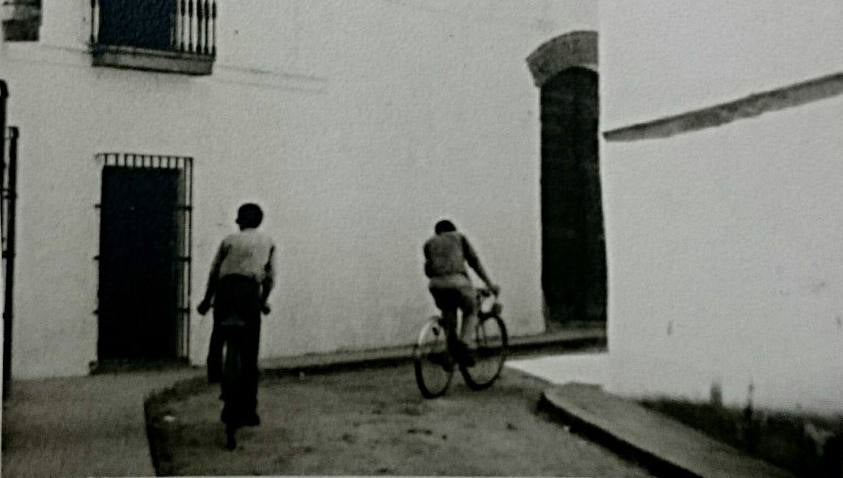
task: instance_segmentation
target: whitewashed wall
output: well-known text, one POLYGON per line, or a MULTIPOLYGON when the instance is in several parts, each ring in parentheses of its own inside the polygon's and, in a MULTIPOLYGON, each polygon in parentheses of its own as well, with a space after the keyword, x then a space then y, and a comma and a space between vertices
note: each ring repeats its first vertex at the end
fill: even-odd
MULTIPOLYGON (((493 278, 503 286, 508 322, 517 335, 543 330, 540 266, 538 94, 524 60, 539 44, 568 31, 596 27, 596 7, 573 1, 480 2, 476 1, 221 1, 217 62, 211 77, 199 78, 91 67, 85 48, 89 30, 87 0, 45 0, 40 44, 0 44, 0 74, 11 86, 10 122, 21 127, 19 246, 13 367, 18 378, 86 373, 96 354, 97 325, 95 316, 97 277, 99 174, 93 155, 107 150, 195 156, 193 305, 203 292, 208 266, 220 238, 232 231, 237 205, 255 200, 267 210, 265 228, 281 245, 279 284, 262 335, 262 357, 407 344, 422 320, 434 310, 422 271, 421 246, 438 218, 448 215, 471 237, 493 278)), ((202 364, 212 321, 192 315, 191 360, 202 364)))
POLYGON ((713 105, 751 94, 838 72, 843 68, 843 53, 840 48, 843 19, 843 4, 835 0, 808 0, 797 3, 784 0, 759 0, 750 2, 671 0, 637 0, 618 2, 608 0, 600 3, 600 69, 603 80, 602 126, 604 131, 713 105))
MULTIPOLYGON (((843 129, 843 96, 667 138, 602 144, 602 167, 609 273, 609 346, 612 368, 611 391, 632 396, 669 396, 708 401, 711 388, 720 384, 726 403, 743 406, 751 397, 756 406, 830 413, 843 411, 843 176, 843 129)), ((737 2, 643 1, 601 3, 601 99, 605 129, 618 128, 725 102, 843 71, 843 4, 834 0, 737 2)))

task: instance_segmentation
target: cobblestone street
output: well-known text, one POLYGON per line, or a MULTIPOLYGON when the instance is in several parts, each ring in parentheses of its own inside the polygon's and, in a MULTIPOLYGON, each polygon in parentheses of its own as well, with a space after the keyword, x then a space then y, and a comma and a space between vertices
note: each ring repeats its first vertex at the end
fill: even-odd
POLYGON ((416 389, 411 365, 296 377, 266 378, 261 385, 260 398, 261 427, 240 430, 238 447, 234 452, 225 451, 217 387, 204 387, 188 396, 166 403, 158 411, 157 423, 163 428, 163 450, 159 473, 170 475, 287 474, 410 475, 509 475, 600 476, 649 476, 646 471, 571 433, 537 409, 538 400, 545 383, 512 369, 506 369, 500 381, 485 392, 471 392, 457 376, 445 397, 425 401, 416 389))

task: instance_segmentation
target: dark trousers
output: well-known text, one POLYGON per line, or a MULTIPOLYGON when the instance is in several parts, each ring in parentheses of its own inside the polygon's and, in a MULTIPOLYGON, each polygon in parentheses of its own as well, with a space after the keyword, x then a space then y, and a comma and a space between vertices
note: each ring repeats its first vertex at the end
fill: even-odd
POLYGON ((208 366, 209 379, 214 375, 222 380, 222 398, 225 404, 223 409, 222 420, 229 425, 238 426, 252 422, 256 416, 258 379, 259 372, 257 363, 261 322, 260 311, 260 287, 253 278, 233 275, 224 277, 220 281, 215 295, 214 312, 214 328, 209 349, 208 366), (225 359, 223 363, 223 348, 225 359))
POLYGON ((257 362, 260 328, 259 320, 253 327, 247 327, 222 325, 221 329, 225 350, 225 357, 221 382, 222 398, 224 405, 221 418, 224 423, 237 427, 248 424, 254 424, 257 414, 257 398, 259 375, 257 362))
POLYGON ((441 310, 442 316, 442 322, 446 331, 446 339, 450 350, 454 353, 461 353, 465 347, 464 343, 461 336, 461 331, 457 330, 457 314, 458 310, 462 311, 464 321, 467 316, 476 314, 476 307, 477 309, 475 290, 471 287, 462 287, 460 288, 429 288, 430 292, 437 306, 441 310))
POLYGON ((214 312, 213 326, 209 346, 207 360, 207 378, 210 383, 219 382, 222 376, 223 350, 224 344, 224 336, 218 321, 216 312, 214 312))

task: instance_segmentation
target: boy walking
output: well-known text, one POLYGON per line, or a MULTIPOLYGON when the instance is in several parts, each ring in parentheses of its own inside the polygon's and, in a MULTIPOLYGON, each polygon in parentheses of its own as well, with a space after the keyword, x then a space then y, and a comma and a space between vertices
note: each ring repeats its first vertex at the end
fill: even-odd
POLYGON ((199 314, 205 315, 213 304, 214 310, 214 321, 207 362, 209 382, 219 381, 227 373, 222 388, 222 398, 225 402, 221 419, 226 424, 230 448, 235 447, 233 431, 242 426, 256 426, 261 422, 257 413, 258 354, 261 320, 260 313, 269 314, 267 300, 274 284, 274 265, 275 245, 271 238, 258 230, 263 218, 263 212, 257 204, 247 203, 239 208, 236 222, 241 230, 226 237, 220 245, 212 264, 205 295, 198 307, 199 314), (225 370, 222 361, 223 346, 227 348, 225 370))

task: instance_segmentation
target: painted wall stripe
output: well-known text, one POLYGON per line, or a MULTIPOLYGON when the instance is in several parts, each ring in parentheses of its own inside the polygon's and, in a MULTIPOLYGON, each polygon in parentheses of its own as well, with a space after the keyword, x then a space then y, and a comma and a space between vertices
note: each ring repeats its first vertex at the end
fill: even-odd
POLYGON ((618 142, 665 138, 698 130, 720 126, 743 119, 751 118, 767 113, 797 106, 843 94, 843 72, 756 94, 730 102, 652 121, 615 129, 603 133, 604 138, 611 142, 618 142))

